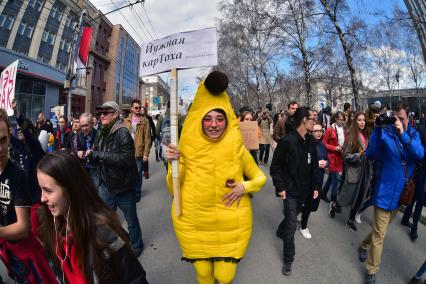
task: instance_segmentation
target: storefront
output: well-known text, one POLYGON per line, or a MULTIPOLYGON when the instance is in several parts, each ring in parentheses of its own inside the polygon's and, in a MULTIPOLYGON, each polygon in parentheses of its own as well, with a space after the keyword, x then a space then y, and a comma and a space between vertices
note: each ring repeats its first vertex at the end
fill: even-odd
POLYGON ((15 96, 17 99, 21 110, 24 116, 34 121, 36 120, 39 112, 42 111, 49 115, 51 107, 58 105, 60 96, 63 92, 63 85, 65 78, 65 73, 47 64, 39 62, 33 59, 10 50, 4 48, 0 48, 0 72, 7 66, 18 59, 20 62, 18 68, 17 80, 15 87, 15 96))

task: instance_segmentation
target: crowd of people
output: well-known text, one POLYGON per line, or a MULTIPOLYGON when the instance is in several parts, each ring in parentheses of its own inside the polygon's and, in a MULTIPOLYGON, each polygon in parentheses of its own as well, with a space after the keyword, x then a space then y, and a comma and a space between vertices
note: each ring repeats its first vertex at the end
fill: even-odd
MULTIPOLYGON (((409 107, 399 102, 391 112, 376 102, 365 112, 353 110, 348 102, 341 111, 326 107, 319 112, 291 100, 287 110, 272 115, 268 109, 252 110, 244 107, 236 116, 227 94, 228 78, 223 72, 213 71, 199 86, 193 102, 185 118, 179 117, 179 145, 170 144, 170 112, 152 118, 139 100, 133 100, 127 117, 123 117, 122 111, 116 102, 108 101, 96 108, 96 115, 85 113, 73 117, 59 116, 56 123, 51 123, 42 112, 34 125, 19 112, 18 102, 13 101, 14 118, 8 117, 6 111, 0 109, 0 256, 11 278, 18 283, 147 283, 146 272, 138 260, 145 248, 136 205, 141 200, 143 180, 149 178, 149 153, 154 148, 156 161, 164 160, 167 170, 166 182, 171 195, 179 200, 182 214, 177 214, 173 204, 171 212, 175 233, 182 251, 182 259, 193 265, 199 284, 231 283, 248 246, 252 230, 251 197, 265 185, 267 177, 260 168, 269 169, 277 198, 282 198, 284 218, 278 226, 276 234, 283 242, 283 275, 291 276, 296 254, 294 237, 300 221, 300 233, 305 239, 313 238, 308 223, 310 215, 318 209, 320 200, 329 203, 328 216, 332 218, 346 210, 348 215, 345 226, 356 232, 362 221, 362 214, 367 207, 373 207, 373 228, 358 248, 359 261, 366 262, 366 284, 375 283, 387 230, 401 203, 400 197, 415 183, 414 198, 407 204, 401 224, 410 228, 409 237, 414 241, 418 238, 417 227, 425 201, 426 161, 423 150, 426 145, 426 123, 415 125, 409 120, 409 107), (249 150, 244 143, 239 125, 246 121, 257 121, 259 146, 249 150), (125 231, 116 215, 117 207, 122 211, 127 225, 125 231), (173 173, 172 161, 179 161, 179 173, 173 173), (180 195, 174 196, 174 183, 179 181, 180 195)), ((420 283, 426 268, 426 261, 409 283, 420 283)))

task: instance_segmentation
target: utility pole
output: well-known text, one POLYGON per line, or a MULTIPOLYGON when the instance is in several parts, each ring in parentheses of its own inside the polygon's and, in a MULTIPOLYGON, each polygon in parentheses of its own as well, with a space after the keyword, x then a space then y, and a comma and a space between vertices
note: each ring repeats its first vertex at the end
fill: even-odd
POLYGON ((86 9, 84 7, 81 12, 78 24, 74 31, 73 40, 71 46, 69 59, 68 64, 68 69, 67 78, 68 84, 67 107, 67 115, 70 115, 71 113, 72 96, 71 92, 72 82, 75 78, 75 74, 73 74, 74 64, 74 57, 77 40, 80 33, 82 23, 84 14, 86 13, 86 9))

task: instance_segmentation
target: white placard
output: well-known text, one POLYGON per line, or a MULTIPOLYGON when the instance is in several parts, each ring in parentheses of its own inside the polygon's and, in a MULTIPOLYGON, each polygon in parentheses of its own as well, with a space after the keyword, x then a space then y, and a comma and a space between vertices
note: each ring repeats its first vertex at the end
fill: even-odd
POLYGON ((8 115, 13 115, 13 111, 11 107, 11 103, 15 96, 15 90, 16 76, 18 68, 19 60, 16 60, 2 71, 0 81, 0 108, 5 109, 8 113, 8 115))
POLYGON ((141 51, 141 75, 144 76, 161 73, 175 68, 179 69, 186 68, 191 68, 217 65, 217 37, 216 28, 209 28, 205 29, 178 33, 164 38, 147 43, 142 44, 141 51))

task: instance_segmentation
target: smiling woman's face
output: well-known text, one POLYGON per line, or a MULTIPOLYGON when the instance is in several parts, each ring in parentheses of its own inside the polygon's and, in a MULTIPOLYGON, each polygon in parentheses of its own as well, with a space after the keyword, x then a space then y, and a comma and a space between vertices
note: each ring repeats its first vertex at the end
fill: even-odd
POLYGON ((209 112, 203 117, 202 122, 202 127, 204 134, 208 137, 212 139, 219 139, 223 134, 226 129, 227 125, 227 119, 225 115, 219 112, 213 110, 209 112))

